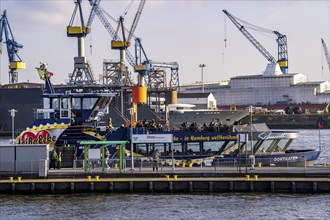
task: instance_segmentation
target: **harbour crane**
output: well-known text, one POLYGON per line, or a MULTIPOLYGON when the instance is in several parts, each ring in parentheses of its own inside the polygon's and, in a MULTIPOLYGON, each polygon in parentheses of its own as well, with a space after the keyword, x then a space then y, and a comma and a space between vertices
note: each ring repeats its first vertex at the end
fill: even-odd
POLYGON ((147 82, 149 88, 165 88, 166 86, 166 75, 161 73, 162 72, 154 68, 169 68, 171 71, 170 88, 173 89, 175 88, 179 90, 179 76, 178 74, 179 66, 177 62, 159 62, 151 60, 148 58, 146 53, 142 45, 141 40, 140 38, 136 38, 135 41, 135 52, 136 62, 135 71, 137 72, 141 75, 148 76, 148 79, 144 80, 147 82), (142 61, 142 54, 144 58, 144 61, 142 61))
MULTIPOLYGON (((107 62, 109 61, 104 62, 104 68, 105 72, 104 76, 106 84, 119 85, 119 86, 126 85, 132 85, 131 78, 130 74, 127 69, 123 62, 124 58, 119 62, 107 62)), ((97 16, 110 35, 113 41, 122 42, 120 38, 105 15, 100 5, 101 0, 89 0, 91 7, 92 7, 90 16, 87 24, 88 24, 90 27, 96 14, 97 16)), ((135 68, 135 58, 126 47, 125 53, 121 53, 121 58, 126 57, 126 61, 130 64, 131 67, 135 68)))
MULTIPOLYGON (((18 50, 23 48, 23 45, 15 41, 14 37, 13 35, 8 21, 7 14, 6 10, 4 10, 2 15, 0 19, 0 43, 4 42, 3 39, 3 35, 4 33, 7 50, 7 51, 9 59, 9 83, 17 83, 18 81, 18 69, 25 69, 26 65, 22 60, 18 54, 18 50)), ((0 53, 2 53, 2 50, 0 50, 0 53)))
POLYGON ((326 45, 324 40, 321 38, 321 41, 323 49, 325 56, 328 66, 328 67, 330 71, 330 57, 327 45, 326 45))
MULTIPOLYGON (((282 73, 287 74, 288 72, 288 57, 287 40, 286 35, 281 34, 277 31, 270 31, 277 36, 278 50, 278 59, 276 60, 251 34, 247 31, 245 27, 238 22, 239 19, 235 17, 227 11, 223 9, 223 11, 239 30, 256 48, 270 63, 278 63, 281 69, 282 73)), ((267 29, 262 29, 265 30, 267 29)))
POLYGON ((73 73, 69 75, 70 79, 68 84, 83 84, 87 85, 95 83, 94 77, 91 65, 91 63, 87 61, 85 56, 84 49, 84 38, 89 34, 91 30, 90 26, 84 24, 84 19, 82 10, 82 6, 81 4, 82 0, 75 0, 75 7, 69 24, 67 27, 67 37, 76 37, 78 40, 78 56, 74 58, 74 68, 73 73), (76 18, 77 13, 80 20, 80 26, 74 26, 73 24, 76 18))
MULTIPOLYGON (((101 0, 89 0, 92 7, 91 12, 91 13, 87 24, 90 28, 94 19, 95 15, 97 15, 101 22, 108 32, 112 38, 113 39, 120 40, 120 38, 117 34, 116 36, 116 32, 104 14, 104 13, 100 5, 101 0)), ((135 60, 132 54, 131 54, 128 49, 126 52, 126 59, 131 66, 134 67, 135 65, 135 60)))
MULTIPOLYGON (((136 73, 137 71, 139 75, 147 76, 148 75, 151 68, 150 60, 149 60, 141 42, 141 39, 139 38, 135 38, 135 57, 136 61, 134 69, 136 73), (142 54, 144 58, 144 61, 142 61, 142 54)), ((145 82, 147 81, 145 78, 145 82)))
MULTIPOLYGON (((125 51, 126 59, 130 65, 134 68, 134 71, 145 78, 144 83, 145 81, 150 89, 149 81, 157 76, 150 76, 154 74, 149 74, 149 71, 153 69, 150 67, 171 68, 171 77, 170 86, 171 88, 175 87, 179 88, 179 80, 178 71, 179 67, 176 62, 168 62, 170 63, 162 62, 154 62, 148 59, 147 55, 141 43, 141 38, 135 38, 135 57, 131 54, 127 47, 125 51), (142 56, 144 57, 144 61, 142 60, 142 56), (144 77, 148 75, 148 78, 144 77)), ((100 6, 101 0, 89 0, 91 7, 92 7, 87 26, 90 27, 96 14, 112 38, 112 45, 119 44, 119 49, 121 49, 124 44, 118 34, 118 29, 114 31, 114 29, 106 17, 104 13, 106 13, 100 6)), ((144 6, 144 2, 141 2, 137 13, 134 20, 135 26, 132 25, 131 32, 124 27, 125 30, 132 34, 127 38, 130 39, 133 37, 133 33, 136 28, 137 21, 141 14, 142 8, 144 6)), ((113 81, 117 82, 116 84, 117 86, 120 80, 117 79, 123 79, 128 78, 125 74, 121 77, 114 76, 115 74, 113 70, 106 78, 112 78, 108 81, 113 81)), ((106 62, 104 68, 107 72, 111 70, 115 69, 116 63, 106 62)), ((128 42, 128 40, 125 41, 128 42)))
MULTIPOLYGON (((133 21, 127 39, 125 35, 124 21, 124 17, 120 16, 117 29, 114 38, 111 42, 111 48, 120 51, 120 60, 122 67, 121 69, 126 67, 125 66, 125 54, 127 49, 131 44, 131 40, 133 36, 144 7, 146 0, 141 0, 140 4, 139 5, 133 21), (124 40, 118 40, 118 32, 120 28, 122 33, 122 39, 124 40)), ((138 84, 143 86, 144 84, 144 75, 140 74, 139 75, 138 80, 138 84)))

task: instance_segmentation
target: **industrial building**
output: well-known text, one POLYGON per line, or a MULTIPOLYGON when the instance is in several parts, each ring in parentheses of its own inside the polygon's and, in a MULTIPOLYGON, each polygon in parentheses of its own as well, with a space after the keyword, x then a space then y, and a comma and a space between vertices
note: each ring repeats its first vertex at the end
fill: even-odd
MULTIPOLYGON (((251 75, 237 76, 232 78, 228 81, 220 83, 212 83, 214 84, 204 83, 204 90, 206 94, 212 92, 217 102, 218 106, 241 105, 278 105, 301 104, 307 103, 310 104, 320 104, 330 102, 330 83, 326 81, 313 82, 309 82, 306 76, 300 73, 281 74, 278 65, 274 71, 268 71, 268 68, 262 75, 251 75)), ((186 92, 200 93, 202 90, 201 84, 192 85, 180 87, 186 92)))

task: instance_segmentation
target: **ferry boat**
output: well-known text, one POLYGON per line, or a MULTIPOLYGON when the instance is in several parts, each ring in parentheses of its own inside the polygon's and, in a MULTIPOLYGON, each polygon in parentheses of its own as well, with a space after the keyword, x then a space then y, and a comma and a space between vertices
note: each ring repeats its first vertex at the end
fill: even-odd
MULTIPOLYGON (((117 94, 105 91, 93 93, 55 93, 50 80, 50 75, 43 66, 38 69, 44 72, 45 90, 43 97, 44 105, 43 109, 37 109, 35 113, 35 119, 16 139, 17 144, 49 144, 51 147, 69 145, 75 146, 75 151, 78 156, 82 148, 79 143, 83 141, 115 141, 128 140, 133 143, 134 149, 133 154, 142 161, 151 159, 152 152, 158 149, 161 154, 161 159, 166 166, 174 163, 180 166, 184 163, 194 165, 202 164, 212 166, 230 164, 246 164, 248 156, 254 155, 257 164, 282 166, 288 164, 298 166, 308 166, 313 165, 320 155, 320 151, 311 149, 289 150, 290 145, 297 135, 293 132, 272 131, 265 125, 256 124, 252 125, 240 125, 236 124, 228 125, 214 120, 211 124, 200 127, 196 123, 192 123, 188 126, 178 127, 164 127, 150 123, 133 128, 125 127, 114 129, 100 123, 102 119, 108 112, 108 107, 111 100, 117 94), (166 137, 167 141, 161 141, 166 137)), ((111 153, 115 156, 116 146, 109 146, 111 153)), ((130 152, 126 151, 129 158, 130 152)), ((125 148, 130 149, 130 145, 125 148)))
MULTIPOLYGON (((255 164, 265 166, 313 166, 322 151, 304 148, 298 150, 294 149, 290 149, 291 144, 297 136, 297 132, 287 131, 271 131, 266 124, 253 124, 251 129, 251 125, 234 125, 230 127, 215 127, 201 128, 192 130, 179 129, 167 130, 163 128, 161 129, 134 128, 132 138, 134 146, 134 158, 138 161, 152 161, 152 154, 156 149, 161 154, 160 158, 164 166, 174 163, 178 166, 185 164, 192 166, 200 166, 201 164, 205 166, 242 166, 247 164, 251 165, 251 154, 255 159, 255 164), (169 135, 171 140, 168 140, 169 135)), ((115 132, 124 133, 121 135, 117 134, 116 137, 121 136, 126 140, 130 140, 130 129, 123 128, 115 132)), ((126 149, 130 149, 129 145, 126 149)))

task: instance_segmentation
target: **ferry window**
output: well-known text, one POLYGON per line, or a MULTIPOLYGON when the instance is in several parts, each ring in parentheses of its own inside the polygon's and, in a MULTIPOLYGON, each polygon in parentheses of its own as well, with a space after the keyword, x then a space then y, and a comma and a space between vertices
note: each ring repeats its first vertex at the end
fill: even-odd
MULTIPOLYGON (((250 141, 247 143, 247 154, 251 154, 251 142, 250 141)), ((257 141, 253 141, 253 146, 254 150, 257 143, 257 141)), ((243 154, 245 154, 246 152, 245 148, 244 146, 241 152, 243 154)))
POLYGON ((147 149, 146 144, 138 144, 137 146, 136 144, 137 154, 138 154, 142 155, 147 156, 147 149))
POLYGON ((62 98, 61 103, 61 108, 64 109, 68 109, 69 107, 68 102, 68 98, 62 98))
POLYGON ((81 109, 81 99, 79 98, 73 98, 72 101, 72 108, 75 109, 81 109))
POLYGON ((164 144, 155 144, 155 150, 158 150, 161 155, 165 155, 164 148, 164 144))
POLYGON ((59 109, 59 99, 57 98, 53 98, 52 101, 52 109, 59 109))
MULTIPOLYGON (((236 143, 238 142, 233 141, 229 141, 229 143, 227 143, 225 147, 221 153, 228 154, 235 152, 235 149, 237 152, 238 148, 238 145, 236 143)), ((219 147, 217 151, 214 152, 217 153, 220 149, 226 142, 224 141, 220 142, 217 142, 219 147)))
POLYGON ((283 152, 285 149, 287 145, 287 143, 288 143, 290 139, 281 139, 278 143, 274 149, 274 152, 283 152))
POLYGON ((83 101, 83 109, 92 109, 97 100, 97 98, 84 98, 83 101))
POLYGON ((199 143, 188 143, 187 145, 187 149, 186 154, 189 155, 198 155, 200 154, 200 150, 199 143))
POLYGON ((273 140, 264 140, 261 145, 257 151, 257 153, 262 153, 269 152, 269 150, 273 145, 271 144, 275 141, 273 140))
POLYGON ((175 155, 182 155, 182 148, 181 143, 173 143, 172 146, 174 154, 175 155))
POLYGON ((217 153, 223 145, 224 143, 224 141, 221 141, 217 142, 204 142, 204 148, 202 154, 203 155, 208 155, 217 153))

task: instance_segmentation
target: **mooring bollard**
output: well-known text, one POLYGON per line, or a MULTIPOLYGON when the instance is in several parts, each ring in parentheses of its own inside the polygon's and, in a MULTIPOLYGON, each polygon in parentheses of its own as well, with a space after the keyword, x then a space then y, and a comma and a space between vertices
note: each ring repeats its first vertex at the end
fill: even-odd
POLYGON ((165 175, 166 182, 167 181, 169 181, 170 177, 169 175, 165 175))
POLYGON ((118 169, 116 168, 118 168, 118 164, 116 162, 114 165, 114 168, 118 169))
POLYGON ((245 175, 247 181, 251 180, 250 179, 250 175, 245 175))
POLYGON ((14 177, 9 177, 9 181, 12 182, 13 182, 14 177))
POLYGON ((327 163, 325 161, 323 164, 324 169, 325 168, 327 167, 327 163))
POLYGON ((189 168, 192 168, 193 164, 191 161, 189 164, 189 168))
POLYGON ((262 168, 262 163, 260 161, 258 164, 259 169, 261 166, 262 168))
POLYGON ((91 181, 91 176, 87 176, 88 181, 91 181))
POLYGON ((254 175, 254 180, 258 181, 256 180, 258 180, 258 175, 254 175))
POLYGON ((22 177, 17 177, 19 183, 20 182, 22 181, 22 177))
POLYGON ((95 176, 96 181, 97 181, 101 180, 99 178, 99 176, 95 176))
POLYGON ((183 161, 182 164, 182 168, 185 168, 185 161, 183 161))
POLYGON ((173 177, 175 181, 178 180, 178 175, 174 175, 173 177))

